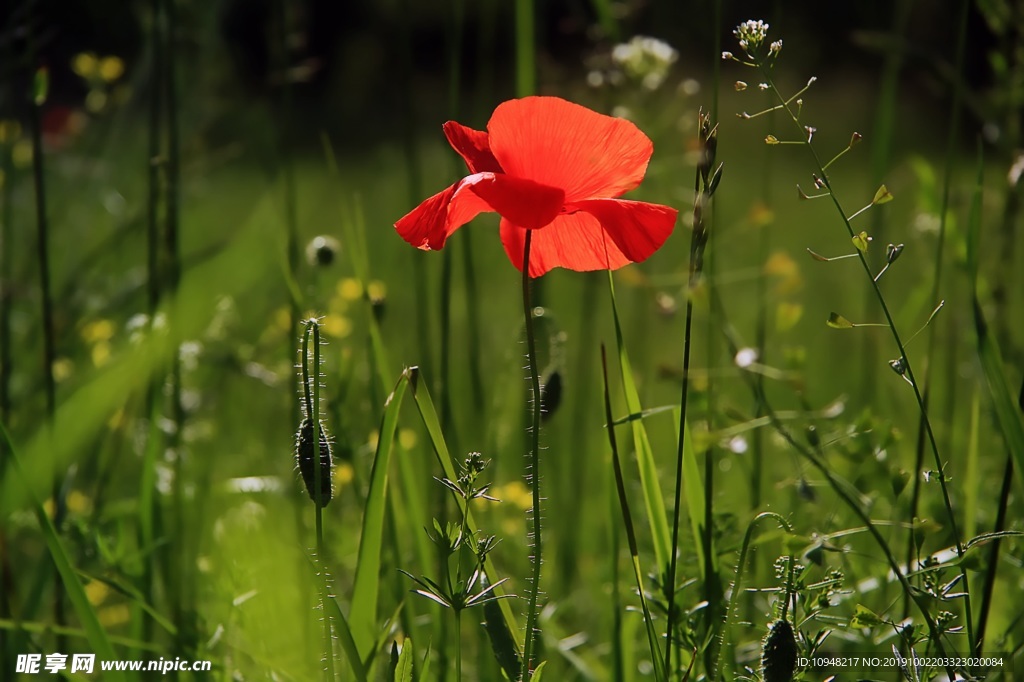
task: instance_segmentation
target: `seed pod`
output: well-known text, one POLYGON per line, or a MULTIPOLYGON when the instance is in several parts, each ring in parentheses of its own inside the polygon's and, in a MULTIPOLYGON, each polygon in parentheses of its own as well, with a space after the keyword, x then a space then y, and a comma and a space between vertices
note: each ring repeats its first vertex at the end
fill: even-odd
POLYGON ((792 625, 786 620, 778 620, 771 625, 768 634, 763 641, 762 656, 762 679, 766 682, 792 682, 795 673, 797 661, 797 645, 792 625))
POLYGON ((333 237, 321 235, 316 237, 309 242, 306 247, 306 256, 309 263, 314 266, 325 267, 330 266, 334 261, 341 249, 341 245, 339 241, 333 237))
POLYGON ((332 456, 330 439, 321 423, 319 427, 319 456, 320 478, 320 494, 316 495, 316 473, 314 469, 314 439, 312 421, 306 417, 301 423, 295 439, 295 456, 297 465, 310 498, 321 508, 326 506, 332 498, 332 456))
POLYGON ((542 421, 548 421, 561 403, 562 395, 562 381, 561 372, 556 369, 550 373, 542 385, 540 390, 541 410, 541 417, 542 421))

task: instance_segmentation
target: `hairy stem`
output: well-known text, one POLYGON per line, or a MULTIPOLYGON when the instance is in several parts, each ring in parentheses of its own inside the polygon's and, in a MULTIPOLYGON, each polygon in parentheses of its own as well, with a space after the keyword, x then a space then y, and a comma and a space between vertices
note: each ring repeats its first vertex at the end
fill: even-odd
POLYGON ((537 631, 537 617, 542 559, 541 508, 539 455, 539 443, 541 412, 540 387, 536 356, 536 347, 530 291, 529 267, 532 236, 532 230, 526 230, 522 270, 522 297, 531 387, 531 410, 530 443, 528 464, 532 486, 532 529, 533 547, 532 568, 521 679, 525 682, 529 679, 533 666, 534 647, 537 631))

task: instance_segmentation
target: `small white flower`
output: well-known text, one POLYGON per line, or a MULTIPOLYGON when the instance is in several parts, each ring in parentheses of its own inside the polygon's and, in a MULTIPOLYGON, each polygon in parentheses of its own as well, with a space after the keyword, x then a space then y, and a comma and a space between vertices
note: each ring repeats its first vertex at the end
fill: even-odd
POLYGON ((759 83, 758 88, 763 91, 770 89, 768 88, 770 87, 768 83, 761 82, 763 83, 759 83))
POLYGON ((734 360, 736 366, 742 369, 748 368, 758 360, 758 354, 755 348, 746 347, 739 350, 736 354, 734 360))
POLYGON ((734 59, 734 54, 728 51, 723 51, 720 57, 724 60, 729 60, 734 59))
POLYGON ((740 46, 747 51, 755 50, 766 39, 769 25, 761 20, 751 20, 742 23, 733 31, 734 35, 739 41, 740 46))
POLYGON ((611 57, 614 64, 631 79, 639 82, 648 89, 657 89, 664 82, 670 67, 678 58, 678 52, 665 42, 648 36, 634 36, 629 42, 616 45, 612 50, 611 57))
POLYGON ((782 48, 782 39, 774 41, 770 44, 769 51, 772 53, 778 54, 782 48))

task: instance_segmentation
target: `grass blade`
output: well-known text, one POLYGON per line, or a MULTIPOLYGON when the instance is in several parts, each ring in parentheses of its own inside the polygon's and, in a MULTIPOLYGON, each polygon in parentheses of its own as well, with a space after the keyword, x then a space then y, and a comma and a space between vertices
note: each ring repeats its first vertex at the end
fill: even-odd
POLYGON ((631 561, 641 603, 652 660, 657 681, 666 679, 658 642, 658 634, 655 628, 643 584, 643 575, 640 564, 637 540, 625 488, 611 414, 610 392, 608 383, 606 350, 602 343, 601 351, 604 386, 605 411, 616 485, 616 490, 626 532, 631 557, 631 561))
POLYGON ((1017 409, 1016 398, 1008 383, 1006 367, 996 338, 990 331, 977 291, 978 267, 983 186, 983 172, 982 155, 979 149, 977 181, 968 224, 967 248, 968 266, 974 291, 973 300, 974 321, 977 338, 977 350, 985 381, 999 427, 1005 441, 1007 451, 1013 459, 1018 474, 1024 476, 1024 414, 1017 409))
MULTIPOLYGON (((115 660, 117 656, 92 604, 91 604, 63 546, 53 524, 36 495, 30 490, 31 504, 50 554, 60 577, 63 588, 74 609, 92 651, 100 660, 115 660)), ((18 477, 27 485, 28 481, 16 450, 10 440, 5 428, 0 423, 0 429, 10 460, 18 477)), ((118 680, 126 679, 124 675, 117 671, 111 671, 107 679, 118 680)))
POLYGON ((389 463, 393 449, 399 413, 411 370, 406 370, 400 377, 388 399, 382 419, 370 477, 369 491, 365 506, 356 570, 350 616, 354 631, 355 642, 359 651, 365 655, 373 643, 372 633, 376 630, 376 618, 378 598, 380 589, 380 565, 384 526, 384 517, 389 463))
POLYGON ((367 682, 367 673, 348 622, 341 610, 336 599, 330 598, 326 603, 330 613, 335 634, 349 661, 352 670, 357 682, 367 682))
MULTIPOLYGON (((670 534, 663 496, 658 483, 659 477, 648 435, 642 420, 633 420, 632 429, 645 505, 647 511, 656 561, 660 573, 667 565, 669 556, 670 534)), ((609 291, 611 299, 617 348, 627 409, 630 415, 643 412, 633 376, 632 368, 623 339, 612 277, 609 271, 609 291)))

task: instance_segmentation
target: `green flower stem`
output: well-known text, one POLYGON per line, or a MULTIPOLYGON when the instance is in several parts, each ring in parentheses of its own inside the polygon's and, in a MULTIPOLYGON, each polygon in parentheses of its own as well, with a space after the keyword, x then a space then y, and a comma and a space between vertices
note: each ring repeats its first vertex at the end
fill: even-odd
POLYGON ((530 292, 530 282, 529 269, 532 234, 532 230, 527 230, 525 239, 522 272, 522 288, 524 319, 526 334, 528 360, 532 393, 529 461, 528 465, 532 476, 532 506, 533 566, 529 598, 521 679, 525 682, 529 679, 532 668, 533 648, 537 627, 537 616, 542 555, 540 478, 539 461, 539 439, 541 414, 540 385, 536 356, 536 348, 530 292))
MULTIPOLYGON (((948 520, 954 539, 958 558, 962 558, 965 550, 953 510, 942 462, 928 413, 927 406, 915 376, 903 342, 878 283, 873 274, 864 253, 858 249, 856 254, 869 281, 876 299, 880 306, 899 353, 905 364, 905 375, 912 386, 921 416, 922 421, 934 459, 934 465, 939 473, 938 479, 948 520)), ((856 234, 825 173, 816 149, 811 144, 807 145, 819 172, 819 176, 838 213, 841 217, 851 239, 856 234)), ((974 641, 969 583, 965 567, 961 564, 960 570, 963 577, 964 603, 964 611, 967 615, 966 624, 968 639, 972 649, 974 641)), ((759 63, 758 68, 796 126, 802 131, 803 129, 798 119, 770 76, 770 72, 759 63)))
POLYGON ((334 682, 335 676, 331 620, 327 607, 330 596, 326 569, 321 497, 322 485, 320 409, 320 392, 319 369, 321 365, 319 323, 315 320, 311 320, 306 323, 306 331, 303 335, 302 362, 303 394, 308 415, 313 431, 312 440, 315 454, 313 460, 315 525, 316 547, 316 566, 322 614, 323 630, 323 644, 326 667, 324 672, 327 682, 334 682), (310 336, 312 337, 313 373, 309 369, 310 336))

